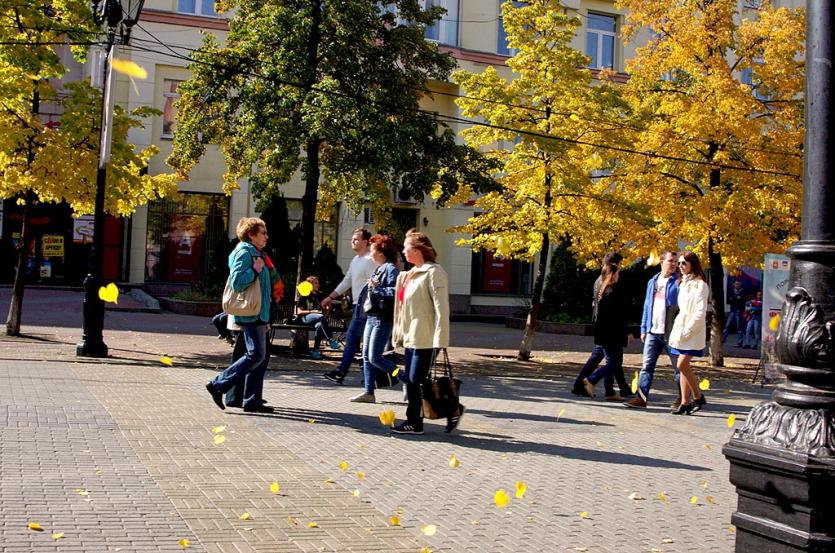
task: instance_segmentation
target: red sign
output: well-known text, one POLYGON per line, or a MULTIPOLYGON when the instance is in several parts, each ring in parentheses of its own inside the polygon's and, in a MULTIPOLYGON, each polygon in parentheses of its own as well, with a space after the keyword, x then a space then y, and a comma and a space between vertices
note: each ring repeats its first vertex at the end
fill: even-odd
POLYGON ((482 289, 485 292, 494 292, 505 293, 510 292, 511 284, 511 260, 507 259, 494 257, 493 252, 487 252, 484 257, 484 265, 482 289))
POLYGON ((192 215, 171 215, 169 221, 169 230, 167 246, 167 280, 174 282, 194 282, 198 280, 202 263, 202 247, 205 231, 205 217, 192 215))

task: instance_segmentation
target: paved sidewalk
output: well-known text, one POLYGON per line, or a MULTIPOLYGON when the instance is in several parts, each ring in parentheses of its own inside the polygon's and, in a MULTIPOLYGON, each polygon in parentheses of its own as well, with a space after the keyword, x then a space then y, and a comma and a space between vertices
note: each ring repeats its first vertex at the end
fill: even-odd
MULTIPOLYGON (((444 435, 441 421, 429 423, 424 437, 392 437, 377 417, 382 409, 393 409, 400 419, 405 410, 399 390, 379 390, 377 405, 353 404, 346 400, 359 389, 355 370, 348 386, 335 386, 319 375, 335 364, 335 356, 319 362, 279 355, 272 360, 264 396, 278 409, 275 415, 244 415, 239 409, 217 410, 202 385, 223 367, 230 347, 214 338, 206 320, 169 314, 107 313, 105 338, 113 356, 105 360, 79 359, 73 354, 81 322, 72 293, 35 292, 24 308, 24 338, 0 337, 0 488, 0 552, 59 551, 181 551, 178 540, 189 539, 188 551, 421 551, 610 551, 615 552, 732 551, 734 535, 729 521, 736 499, 720 449, 730 435, 727 416, 735 413, 738 426, 751 406, 767 398, 771 391, 739 381, 753 361, 733 358, 735 371, 712 371, 708 410, 693 417, 673 417, 665 411, 672 392, 667 371, 659 374, 656 406, 644 411, 630 411, 616 404, 577 399, 566 391, 586 351, 583 339, 547 336, 537 364, 507 361, 521 333, 489 325, 454 325, 453 361, 467 370, 463 390, 467 411, 458 433, 444 435), (512 497, 516 481, 526 482, 527 493, 501 510, 492 499, 501 487, 512 497), (221 425, 225 442, 215 446, 212 429, 221 425), (28 522, 38 522, 46 532, 28 531, 28 522), (420 532, 429 523, 438 529, 432 537, 420 532), (163 353, 174 360, 173 368, 158 361, 163 353), (460 459, 460 468, 449 467, 451 454, 460 459), (272 481, 281 484, 278 495, 269 490, 272 481), (398 515, 401 526, 391 526, 390 516, 398 515)), ((638 354, 627 355, 630 377, 638 354)), ((0 291, 0 311, 7 305, 0 291)))

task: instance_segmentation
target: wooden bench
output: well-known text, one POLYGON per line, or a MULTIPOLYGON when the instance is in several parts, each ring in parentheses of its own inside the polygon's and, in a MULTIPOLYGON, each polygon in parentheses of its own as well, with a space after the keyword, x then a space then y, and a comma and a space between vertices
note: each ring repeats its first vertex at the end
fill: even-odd
MULTIPOLYGON (((271 325, 270 344, 272 344, 277 331, 282 330, 290 331, 291 337, 290 346, 294 354, 301 354, 310 352, 309 339, 309 332, 316 332, 313 326, 298 323, 294 322, 295 316, 295 304, 279 304, 276 322, 271 325)), ((331 338, 336 340, 344 348, 344 340, 350 318, 335 317, 333 313, 326 318, 328 326, 331 331, 331 338)))

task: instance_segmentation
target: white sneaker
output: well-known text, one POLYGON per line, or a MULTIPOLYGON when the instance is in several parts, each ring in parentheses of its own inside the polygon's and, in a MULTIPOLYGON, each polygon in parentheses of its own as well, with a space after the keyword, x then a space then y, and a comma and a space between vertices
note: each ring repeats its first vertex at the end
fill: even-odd
POLYGON ((371 394, 364 392, 360 394, 349 399, 350 402, 363 403, 376 403, 376 399, 374 394, 371 394))

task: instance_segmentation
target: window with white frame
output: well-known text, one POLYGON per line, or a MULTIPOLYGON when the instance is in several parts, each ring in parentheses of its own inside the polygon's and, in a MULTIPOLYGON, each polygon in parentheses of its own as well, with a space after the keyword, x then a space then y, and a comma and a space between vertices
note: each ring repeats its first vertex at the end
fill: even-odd
POLYGON ((217 17, 215 10, 215 0, 177 0, 177 12, 182 13, 217 17))
MULTIPOLYGON (((517 49, 509 47, 506 33, 503 22, 503 15, 502 6, 505 2, 505 0, 499 0, 498 7, 498 15, 497 19, 498 23, 497 50, 498 55, 513 56, 517 53, 517 49)), ((527 2, 514 0, 512 5, 516 8, 527 6, 527 2)))
MULTIPOLYGON (((752 67, 745 67, 740 74, 740 82, 749 86, 752 90, 754 97, 759 100, 767 100, 769 99, 768 95, 763 92, 761 87, 761 83, 755 80, 752 67)), ((756 61, 755 59, 755 63, 762 63, 756 61)))
POLYGON ((589 67, 597 69, 608 68, 614 68, 615 58, 616 32, 616 17, 611 15, 589 13, 587 17, 587 39, 586 54, 591 58, 589 67))
POLYGON ((456 46, 458 46, 459 0, 424 0, 423 5, 424 9, 429 9, 435 7, 442 7, 447 11, 435 24, 426 27, 425 33, 425 37, 430 40, 438 42, 442 44, 456 46))
POLYGON ((183 82, 178 80, 165 79, 163 93, 163 123, 162 127, 161 138, 166 139, 172 139, 176 130, 176 108, 174 104, 180 95, 177 91, 178 86, 183 82))

